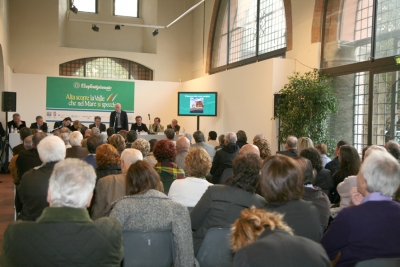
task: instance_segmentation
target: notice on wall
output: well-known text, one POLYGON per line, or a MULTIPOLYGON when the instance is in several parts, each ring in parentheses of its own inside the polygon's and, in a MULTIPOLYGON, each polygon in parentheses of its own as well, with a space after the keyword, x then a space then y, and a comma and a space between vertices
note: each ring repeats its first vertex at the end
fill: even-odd
POLYGON ((128 119, 130 123, 134 121, 134 93, 135 85, 134 81, 109 80, 80 78, 58 77, 47 77, 46 104, 46 122, 53 122, 62 120, 66 117, 71 117, 72 121, 79 120, 83 123, 93 123, 95 116, 100 116, 103 123, 109 123, 109 118, 110 112, 115 110, 115 106, 118 102, 122 105, 122 109, 128 113, 128 119))

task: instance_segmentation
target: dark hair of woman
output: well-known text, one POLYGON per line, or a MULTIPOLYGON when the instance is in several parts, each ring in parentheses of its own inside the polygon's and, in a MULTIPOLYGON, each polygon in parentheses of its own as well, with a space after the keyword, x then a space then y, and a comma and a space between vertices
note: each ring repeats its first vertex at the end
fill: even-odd
MULTIPOLYGON (((304 184, 313 184, 315 179, 316 173, 316 172, 314 169, 310 160, 304 157, 299 156, 295 158, 294 158, 299 166, 303 173, 304 180, 304 184)), ((304 151, 303 149, 302 153, 304 151)))
POLYGON ((275 155, 267 158, 263 163, 261 167, 260 186, 262 196, 269 202, 288 202, 294 200, 298 200, 302 198, 304 192, 303 179, 303 174, 300 168, 294 159, 280 155, 275 155))
POLYGON ((253 154, 239 154, 234 160, 232 165, 233 169, 233 173, 232 186, 235 187, 240 188, 246 191, 251 193, 255 193, 256 188, 258 184, 260 173, 261 158, 257 155, 253 154))
POLYGON ((127 173, 126 178, 126 191, 127 195, 143 194, 144 193, 151 189, 157 190, 161 192, 164 192, 162 183, 160 179, 159 175, 151 165, 145 161, 140 160, 130 166, 127 173))
POLYGON ((177 152, 176 151, 175 145, 172 141, 168 140, 160 140, 156 142, 156 143, 153 150, 154 157, 156 158, 158 162, 167 161, 174 162, 176 157, 177 152))
POLYGON ((312 147, 308 147, 310 148, 306 148, 301 151, 300 156, 305 158, 311 161, 313 168, 318 172, 323 168, 322 163, 322 159, 320 154, 317 149, 316 149, 312 147))
POLYGON ((342 177, 344 178, 353 175, 357 175, 359 171, 361 163, 359 155, 356 149, 353 147, 349 145, 345 145, 340 147, 339 157, 340 163, 340 165, 339 170, 333 175, 336 176, 342 177))

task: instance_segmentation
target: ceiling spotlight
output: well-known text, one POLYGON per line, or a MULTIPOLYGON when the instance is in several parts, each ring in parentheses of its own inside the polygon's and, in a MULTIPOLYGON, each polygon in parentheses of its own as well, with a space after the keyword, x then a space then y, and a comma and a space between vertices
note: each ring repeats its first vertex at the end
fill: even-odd
POLYGON ((96 32, 99 32, 99 28, 100 27, 96 26, 96 24, 92 24, 92 30, 96 32))
POLYGON ((115 28, 115 30, 120 30, 120 25, 116 25, 115 28))
POLYGON ((70 8, 71 11, 76 14, 78 13, 78 8, 77 10, 76 6, 72 5, 70 8))
POLYGON ((154 36, 158 35, 159 31, 158 33, 158 29, 157 29, 153 31, 152 34, 154 36))

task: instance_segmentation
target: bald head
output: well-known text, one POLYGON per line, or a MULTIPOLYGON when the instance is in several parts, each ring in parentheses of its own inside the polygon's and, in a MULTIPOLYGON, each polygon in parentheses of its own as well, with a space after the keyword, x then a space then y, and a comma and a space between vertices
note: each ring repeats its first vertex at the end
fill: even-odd
POLYGON ((136 163, 139 160, 143 160, 143 156, 142 152, 136 149, 132 148, 128 148, 123 151, 121 155, 121 169, 122 173, 126 173, 131 165, 132 164, 136 163))
POLYGON ((258 147, 254 145, 250 144, 247 144, 243 146, 242 147, 239 152, 239 154, 243 155, 254 154, 258 156, 260 156, 260 152, 258 147))
POLYGON ((190 142, 188 138, 184 137, 181 137, 177 139, 176 143, 176 147, 178 152, 183 151, 188 151, 188 150, 190 146, 190 142))

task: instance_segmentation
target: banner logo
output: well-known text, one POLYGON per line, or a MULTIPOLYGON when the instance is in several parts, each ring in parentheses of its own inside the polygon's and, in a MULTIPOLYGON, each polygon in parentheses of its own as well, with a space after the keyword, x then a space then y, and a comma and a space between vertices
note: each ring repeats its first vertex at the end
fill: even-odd
POLYGON ((78 82, 76 82, 73 84, 74 88, 80 88, 80 83, 78 82))

